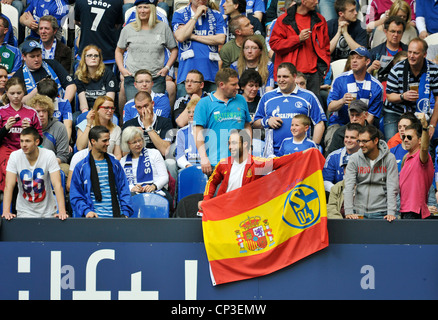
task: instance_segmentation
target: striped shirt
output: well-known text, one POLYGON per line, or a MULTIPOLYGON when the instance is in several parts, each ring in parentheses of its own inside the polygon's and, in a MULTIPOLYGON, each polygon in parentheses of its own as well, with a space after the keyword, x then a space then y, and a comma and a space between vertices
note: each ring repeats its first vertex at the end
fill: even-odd
MULTIPOLYGON (((390 71, 388 75, 387 82, 387 86, 386 90, 387 94, 396 93, 400 94, 406 91, 404 84, 404 71, 405 63, 409 63, 407 59, 396 64, 390 71)), ((430 89, 433 97, 438 96, 438 65, 430 62, 429 72, 430 80, 429 78, 430 89)), ((385 109, 389 109, 391 111, 399 113, 405 113, 405 106, 402 104, 395 104, 385 101, 385 109)), ((419 82, 422 74, 427 71, 426 61, 424 61, 422 70, 420 74, 416 77, 414 77, 413 73, 409 71, 409 83, 419 82)), ((433 100, 431 99, 431 105, 433 100)), ((416 107, 412 106, 414 108, 416 107)))
POLYGON ((108 165, 105 159, 103 160, 95 160, 96 167, 98 175, 101 192, 102 196, 102 201, 97 203, 93 190, 91 193, 91 198, 94 206, 94 210, 98 215, 100 217, 112 218, 113 216, 111 197, 110 185, 109 184, 108 165))

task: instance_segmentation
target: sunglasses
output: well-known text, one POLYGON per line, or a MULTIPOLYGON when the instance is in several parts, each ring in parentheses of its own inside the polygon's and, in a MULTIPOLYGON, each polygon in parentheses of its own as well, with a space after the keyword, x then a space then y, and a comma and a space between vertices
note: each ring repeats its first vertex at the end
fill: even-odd
POLYGON ((402 135, 401 137, 403 142, 404 141, 406 137, 410 142, 412 140, 413 136, 411 135, 402 135))

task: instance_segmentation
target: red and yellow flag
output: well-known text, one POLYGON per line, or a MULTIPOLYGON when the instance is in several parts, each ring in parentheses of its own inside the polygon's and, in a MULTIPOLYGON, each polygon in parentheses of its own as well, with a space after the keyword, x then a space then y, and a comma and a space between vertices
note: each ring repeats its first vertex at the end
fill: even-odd
POLYGON ((247 279, 272 273, 328 246, 327 216, 326 201, 322 173, 324 158, 318 150, 312 149, 303 153, 292 162, 266 176, 235 190, 209 200, 203 203, 203 227, 204 241, 210 266, 213 285, 247 279))

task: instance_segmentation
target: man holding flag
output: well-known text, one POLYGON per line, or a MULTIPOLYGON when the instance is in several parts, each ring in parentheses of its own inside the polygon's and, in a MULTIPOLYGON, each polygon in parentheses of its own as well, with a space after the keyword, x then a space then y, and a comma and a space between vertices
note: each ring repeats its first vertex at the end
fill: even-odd
POLYGON ((203 212, 203 225, 204 241, 210 266, 213 285, 251 278, 268 274, 285 267, 307 256, 328 246, 327 215, 325 194, 322 176, 324 158, 318 150, 308 149, 304 152, 294 153, 286 156, 266 159, 252 156, 250 152, 251 138, 245 130, 231 130, 229 140, 229 148, 231 156, 220 161, 215 168, 207 183, 204 195, 204 200, 199 202, 199 207, 203 212))

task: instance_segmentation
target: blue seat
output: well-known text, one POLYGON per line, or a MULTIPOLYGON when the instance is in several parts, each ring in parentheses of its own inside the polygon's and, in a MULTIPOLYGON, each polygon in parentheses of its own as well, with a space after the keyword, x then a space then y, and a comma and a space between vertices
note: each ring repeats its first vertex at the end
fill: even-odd
POLYGON ((200 166, 191 166, 181 170, 178 174, 177 193, 178 191, 178 202, 183 198, 189 195, 197 193, 203 193, 208 179, 207 175, 203 173, 200 166))
POLYGON ((144 218, 169 218, 169 204, 167 199, 157 194, 151 193, 141 193, 136 195, 132 196, 131 200, 134 211, 133 217, 144 218))

